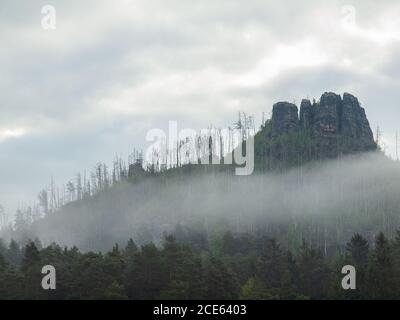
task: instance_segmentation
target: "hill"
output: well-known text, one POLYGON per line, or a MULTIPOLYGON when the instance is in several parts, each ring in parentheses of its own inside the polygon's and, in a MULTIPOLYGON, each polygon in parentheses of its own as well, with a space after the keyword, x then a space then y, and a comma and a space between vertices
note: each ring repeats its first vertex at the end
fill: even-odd
POLYGON ((302 101, 299 113, 296 105, 286 102, 279 102, 273 106, 272 118, 266 122, 255 136, 255 162, 256 170, 251 176, 235 177, 229 165, 187 165, 162 172, 145 171, 134 165, 130 168, 127 178, 105 187, 95 195, 72 202, 30 225, 21 227, 6 234, 6 238, 17 238, 21 243, 37 236, 46 243, 54 241, 61 244, 76 245, 85 250, 108 250, 116 243, 122 243, 132 237, 137 243, 158 242, 164 233, 173 233, 188 238, 205 236, 213 239, 228 230, 238 233, 267 233, 290 248, 297 248, 304 239, 327 252, 338 251, 354 232, 360 232, 372 241, 376 232, 383 231, 390 237, 394 235, 399 222, 400 201, 394 191, 399 189, 400 168, 398 163, 387 158, 378 151, 364 110, 354 96, 346 93, 341 97, 333 93, 325 93, 318 102, 302 101))

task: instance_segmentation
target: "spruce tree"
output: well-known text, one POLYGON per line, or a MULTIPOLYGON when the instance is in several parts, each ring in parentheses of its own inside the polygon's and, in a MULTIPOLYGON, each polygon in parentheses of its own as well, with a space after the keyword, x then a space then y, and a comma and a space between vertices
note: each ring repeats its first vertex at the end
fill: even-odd
POLYGON ((394 277, 394 266, 392 253, 392 249, 389 242, 381 231, 376 238, 374 251, 372 257, 369 270, 369 279, 368 283, 369 287, 369 291, 372 299, 390 299, 395 297, 395 285, 393 275, 394 277))
POLYGON ((355 234, 351 239, 346 245, 347 256, 346 259, 349 264, 355 267, 356 271, 356 292, 352 291, 347 293, 348 296, 354 298, 360 298, 367 294, 367 288, 366 277, 368 265, 369 251, 369 245, 367 240, 359 234, 355 234))

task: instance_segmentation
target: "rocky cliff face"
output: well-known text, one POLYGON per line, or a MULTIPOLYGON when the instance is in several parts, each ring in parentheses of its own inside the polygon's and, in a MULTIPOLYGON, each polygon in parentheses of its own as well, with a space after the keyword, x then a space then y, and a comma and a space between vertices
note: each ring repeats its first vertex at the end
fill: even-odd
POLYGON ((303 128, 309 129, 312 127, 314 116, 315 110, 314 112, 314 107, 308 99, 303 99, 300 106, 300 126, 303 128))
MULTIPOLYGON (((278 102, 273 107, 273 113, 271 121, 271 137, 276 139, 285 135, 301 135, 303 140, 308 137, 308 154, 313 154, 312 158, 318 158, 335 157, 343 154, 364 151, 371 151, 377 148, 365 111, 360 105, 357 98, 348 93, 343 93, 343 99, 340 95, 330 92, 326 92, 321 97, 319 101, 312 104, 308 99, 302 100, 300 107, 300 115, 296 105, 286 102, 278 102)), ((283 145, 274 149, 286 150, 283 145)))
POLYGON ((299 129, 298 109, 296 105, 286 102, 279 102, 274 104, 273 108, 272 123, 272 137, 276 137, 289 132, 298 131, 299 129))

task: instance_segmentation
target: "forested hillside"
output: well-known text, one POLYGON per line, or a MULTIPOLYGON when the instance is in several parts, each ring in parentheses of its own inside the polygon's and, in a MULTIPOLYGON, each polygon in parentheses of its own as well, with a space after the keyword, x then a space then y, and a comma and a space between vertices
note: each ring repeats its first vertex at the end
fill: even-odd
POLYGON ((99 193, 95 196, 68 204, 61 209, 31 224, 23 224, 7 238, 14 238, 23 242, 38 237, 46 243, 55 242, 71 246, 75 245, 84 250, 109 250, 116 243, 122 244, 131 237, 140 244, 152 241, 158 242, 164 232, 172 232, 178 224, 203 232, 209 237, 224 231, 249 232, 264 231, 288 247, 298 247, 303 239, 329 253, 338 246, 343 246, 353 233, 361 233, 372 241, 377 232, 382 231, 392 239, 400 223, 399 219, 400 201, 397 191, 400 187, 400 165, 380 154, 373 153, 346 157, 341 159, 309 164, 283 172, 257 174, 241 177, 226 173, 212 172, 212 168, 204 167, 203 172, 196 166, 186 168, 186 172, 179 171, 152 176, 138 181, 124 181, 99 193))
MULTIPOLYGON (((232 165, 223 164, 224 158, 220 159, 222 164, 200 165, 195 163, 179 164, 165 170, 158 170, 159 166, 149 166, 145 171, 138 160, 127 167, 120 161, 115 165, 111 176, 105 166, 98 165, 91 184, 86 178, 82 183, 79 177, 76 189, 71 182, 70 200, 61 205, 52 191, 49 196, 44 190, 39 196, 45 214, 44 218, 32 219, 32 211, 18 214, 14 227, 3 230, 2 237, 8 241, 15 239, 24 244, 37 237, 47 245, 53 241, 62 245, 77 246, 82 250, 110 250, 115 243, 123 245, 127 238, 132 238, 140 245, 152 242, 159 244, 163 234, 172 232, 179 226, 204 234, 208 240, 227 231, 237 234, 261 232, 276 239, 286 249, 297 250, 304 240, 308 245, 321 249, 325 255, 332 255, 338 250, 343 252, 345 244, 354 233, 360 233, 372 243, 380 230, 392 240, 400 223, 399 219, 400 201, 396 192, 400 187, 400 167, 398 162, 389 159, 378 151, 365 112, 355 97, 348 94, 341 96, 326 92, 317 103, 303 100, 299 114, 295 104, 281 102, 274 105, 272 118, 264 123, 261 129, 255 136, 255 172, 249 176, 236 176, 232 165)), ((247 128, 240 123, 246 138, 247 128)), ((214 156, 210 145, 210 157, 214 156)))

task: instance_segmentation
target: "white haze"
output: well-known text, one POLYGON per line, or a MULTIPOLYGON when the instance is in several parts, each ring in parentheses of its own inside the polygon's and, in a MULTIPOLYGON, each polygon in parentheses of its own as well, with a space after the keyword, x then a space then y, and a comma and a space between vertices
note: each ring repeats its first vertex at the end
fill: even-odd
POLYGON ((29 232, 23 235, 24 239, 38 237, 45 243, 53 241, 66 245, 76 245, 84 250, 101 250, 108 249, 117 242, 123 244, 129 237, 140 243, 159 240, 163 233, 173 232, 178 223, 184 229, 199 230, 212 237, 219 231, 230 230, 234 232, 265 232, 290 246, 304 238, 316 245, 343 244, 354 232, 360 232, 372 239, 377 232, 384 231, 390 238, 400 224, 400 165, 379 153, 371 153, 311 164, 279 173, 253 174, 250 178, 211 172, 176 175, 170 178, 168 174, 147 179, 139 183, 122 183, 88 200, 70 204, 61 210, 34 224, 29 232))

